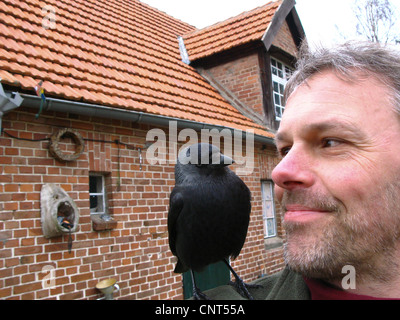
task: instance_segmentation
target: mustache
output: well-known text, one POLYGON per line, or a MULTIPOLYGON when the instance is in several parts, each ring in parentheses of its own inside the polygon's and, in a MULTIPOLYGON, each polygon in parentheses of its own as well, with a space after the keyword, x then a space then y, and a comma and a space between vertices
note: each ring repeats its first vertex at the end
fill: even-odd
POLYGON ((316 192, 311 192, 308 190, 303 190, 289 191, 285 190, 283 196, 281 203, 283 213, 287 212, 287 205, 297 205, 318 210, 332 212, 340 212, 342 207, 341 202, 333 197, 329 196, 316 192))

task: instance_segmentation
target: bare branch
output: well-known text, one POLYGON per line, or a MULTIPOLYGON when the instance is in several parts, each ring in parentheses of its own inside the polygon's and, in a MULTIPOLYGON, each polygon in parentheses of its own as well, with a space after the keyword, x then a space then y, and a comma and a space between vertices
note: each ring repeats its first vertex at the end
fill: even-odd
POLYGON ((396 11, 395 7, 391 4, 389 0, 355 0, 355 4, 353 8, 353 11, 357 19, 356 33, 359 35, 365 36, 369 41, 385 43, 391 42, 395 42, 400 40, 400 35, 399 28, 395 28, 399 15, 396 11))

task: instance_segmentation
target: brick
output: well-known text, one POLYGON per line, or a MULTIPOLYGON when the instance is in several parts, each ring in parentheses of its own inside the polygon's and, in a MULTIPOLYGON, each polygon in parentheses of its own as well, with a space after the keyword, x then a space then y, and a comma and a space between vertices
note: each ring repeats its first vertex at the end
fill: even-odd
POLYGON ((83 294, 80 290, 79 292, 75 292, 66 294, 60 296, 60 300, 77 300, 83 298, 83 294))
POLYGON ((24 246, 31 246, 35 244, 35 239, 33 238, 30 238, 26 239, 21 239, 21 245, 24 246))
POLYGON ((2 193, 4 194, 0 194, 0 201, 4 202, 9 201, 11 201, 13 196, 13 194, 6 194, 2 193))
POLYGON ((15 175, 13 178, 13 182, 16 183, 31 183, 40 182, 42 181, 42 177, 38 175, 15 175))
POLYGON ((0 175, 0 183, 8 183, 12 182, 12 175, 2 174, 4 175, 0 175))
POLYGON ((75 276, 71 276, 71 282, 79 282, 91 279, 93 278, 93 274, 91 271, 90 273, 86 273, 77 275, 75 276))
POLYGON ((11 210, 9 211, 14 210, 18 210, 18 202, 8 202, 3 204, 3 210, 11 210))
POLYGON ((19 149, 17 148, 5 148, 4 154, 7 155, 13 156, 14 155, 19 155, 19 149))
POLYGON ((0 288, 0 298, 3 299, 11 296, 12 294, 12 288, 0 288))
POLYGON ((23 192, 32 192, 33 190, 33 185, 31 184, 21 184, 20 186, 20 190, 18 191, 23 192))
POLYGON ((1 250, 0 251, 0 258, 8 258, 12 256, 12 252, 11 249, 3 249, 1 250))
POLYGON ((42 252, 42 247, 38 246, 28 246, 30 247, 25 247, 15 248, 14 251, 16 256, 22 255, 26 255, 40 253, 42 252))
POLYGON ((50 166, 54 164, 54 160, 53 159, 45 158, 28 158, 28 165, 39 166, 50 166))
POLYGON ((4 156, 0 157, 0 164, 12 164, 13 162, 13 158, 11 157, 7 157, 4 156))
MULTIPOLYGON (((81 259, 67 259, 63 258, 65 259, 59 261, 58 263, 58 267, 61 268, 65 268, 74 266, 78 266, 82 263, 81 259)), ((65 244, 64 247, 66 248, 65 244)))
POLYGON ((56 183, 54 184, 61 183, 66 183, 67 181, 67 177, 65 176, 57 175, 52 176, 48 175, 49 176, 43 176, 43 183, 56 183))
POLYGON ((42 283, 40 282, 35 282, 37 283, 32 283, 13 287, 13 294, 17 294, 16 295, 24 293, 42 289, 42 283))

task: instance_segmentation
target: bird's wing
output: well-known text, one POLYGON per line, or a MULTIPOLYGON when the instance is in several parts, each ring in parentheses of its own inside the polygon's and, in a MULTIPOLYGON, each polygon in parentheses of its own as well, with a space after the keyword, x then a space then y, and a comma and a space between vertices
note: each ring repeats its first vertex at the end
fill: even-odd
POLYGON ((179 187, 175 187, 172 192, 170 196, 170 203, 168 215, 168 224, 169 242, 170 248, 173 254, 176 255, 175 245, 176 237, 176 222, 180 214, 183 207, 184 201, 183 195, 181 192, 179 187))

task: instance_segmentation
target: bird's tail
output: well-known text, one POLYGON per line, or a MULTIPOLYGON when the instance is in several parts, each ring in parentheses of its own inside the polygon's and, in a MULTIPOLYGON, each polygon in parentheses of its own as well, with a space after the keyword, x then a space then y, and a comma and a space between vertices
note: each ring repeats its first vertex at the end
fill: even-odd
POLYGON ((176 266, 174 270, 175 273, 183 273, 189 270, 186 266, 182 264, 180 260, 178 259, 177 265, 176 266))

